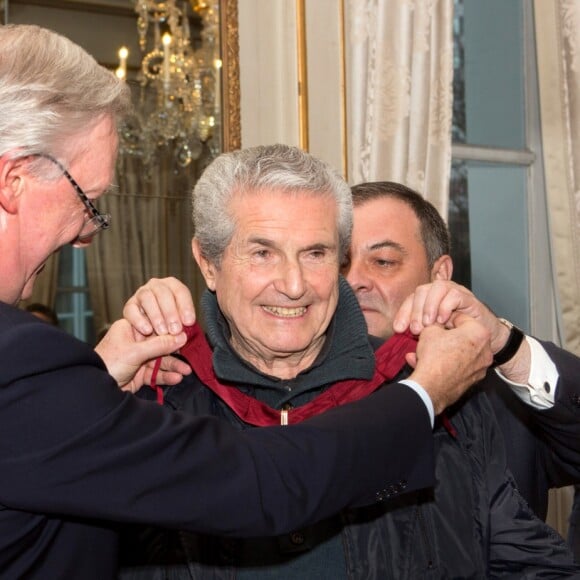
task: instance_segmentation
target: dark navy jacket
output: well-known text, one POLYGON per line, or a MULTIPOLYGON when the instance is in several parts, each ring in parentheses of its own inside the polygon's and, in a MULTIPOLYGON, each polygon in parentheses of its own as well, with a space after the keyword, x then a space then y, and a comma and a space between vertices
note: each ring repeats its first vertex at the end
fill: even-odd
POLYGON ((405 481, 408 491, 433 484, 433 438, 424 404, 407 386, 395 385, 392 394, 380 393, 356 405, 347 406, 297 426, 255 430, 243 434, 213 417, 196 418, 161 407, 120 391, 91 347, 28 314, 8 305, 0 304, 0 578, 106 580, 115 576, 118 535, 105 521, 139 522, 227 535, 276 534, 330 515, 345 504, 374 503, 394 481, 405 481), (406 425, 411 425, 415 436, 411 439, 400 437, 406 425), (377 466, 377 459, 387 455, 390 461, 377 466))

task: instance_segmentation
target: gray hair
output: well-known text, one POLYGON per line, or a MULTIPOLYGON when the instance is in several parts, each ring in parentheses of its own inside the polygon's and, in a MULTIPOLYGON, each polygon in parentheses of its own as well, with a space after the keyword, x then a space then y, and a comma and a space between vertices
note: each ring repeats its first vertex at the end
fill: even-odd
POLYGON ((6 25, 0 28, 0 156, 8 154, 17 157, 46 153, 58 158, 72 153, 73 140, 106 116, 111 116, 117 123, 130 109, 130 89, 112 73, 100 65, 83 49, 68 39, 52 31, 31 25, 6 25))
POLYGON ((352 194, 354 206, 360 206, 373 199, 388 198, 396 199, 404 203, 412 209, 419 221, 421 238, 425 249, 429 268, 432 268, 436 260, 442 256, 450 253, 450 237, 448 229, 443 219, 435 207, 417 192, 406 186, 396 182, 383 181, 362 183, 352 187, 352 194))
POLYGON ((350 189, 344 180, 331 166, 298 148, 280 144, 265 146, 258 146, 220 155, 206 169, 193 189, 193 217, 196 239, 205 258, 218 267, 224 252, 231 240, 235 229, 234 218, 227 209, 233 194, 257 192, 265 190, 288 194, 305 191, 319 196, 330 195, 335 199, 338 210, 339 260, 342 260, 349 248, 352 229, 352 201, 350 189))

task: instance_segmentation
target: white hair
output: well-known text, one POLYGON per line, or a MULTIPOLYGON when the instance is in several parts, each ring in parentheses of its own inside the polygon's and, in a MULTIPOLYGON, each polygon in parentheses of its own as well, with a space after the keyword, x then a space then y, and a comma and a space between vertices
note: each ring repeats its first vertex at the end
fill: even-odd
POLYGON ((107 116, 117 121, 130 110, 130 90, 114 74, 98 64, 86 51, 68 39, 52 31, 34 25, 6 25, 0 28, 0 156, 9 154, 14 157, 21 157, 43 153, 59 157, 67 155, 75 138, 107 116))
POLYGON ((234 219, 228 212, 228 204, 235 193, 249 193, 267 190, 287 194, 308 191, 314 196, 332 196, 336 202, 338 210, 339 253, 341 261, 350 246, 353 216, 351 191, 347 183, 331 166, 298 148, 279 144, 249 148, 221 155, 208 166, 193 189, 193 216, 196 239, 205 258, 219 266, 224 252, 231 240, 235 229, 234 219))

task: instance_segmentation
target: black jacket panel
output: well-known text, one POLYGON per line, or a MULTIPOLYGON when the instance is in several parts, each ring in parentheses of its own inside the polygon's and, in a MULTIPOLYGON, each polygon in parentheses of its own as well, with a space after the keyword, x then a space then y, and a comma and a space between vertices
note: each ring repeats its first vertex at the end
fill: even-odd
POLYGON ((489 397, 504 437, 507 453, 507 460, 522 495, 540 518, 545 519, 547 513, 549 489, 580 482, 580 359, 574 355, 546 342, 541 343, 557 366, 560 377, 558 382, 556 399, 553 408, 546 410, 537 410, 525 405, 497 375, 494 371, 489 371, 481 385, 489 397))
MULTIPOLYGON (((452 425, 442 418, 438 420, 435 431, 436 488, 407 495, 365 508, 344 511, 338 523, 334 518, 299 532, 315 549, 329 538, 340 538, 344 555, 345 575, 352 579, 398 580, 424 578, 492 578, 512 575, 516 578, 551 578, 574 577, 579 573, 563 540, 533 515, 515 487, 512 476, 507 469, 502 437, 488 399, 478 388, 445 413, 452 425)), ((214 578, 235 580, 236 570, 260 565, 285 578, 282 566, 292 555, 287 549, 293 535, 253 542, 220 539, 192 534, 167 534, 160 530, 129 530, 123 580, 153 579, 164 573, 169 577, 201 579, 214 578)), ((347 346, 354 342, 359 354, 369 339, 361 333, 360 311, 353 302, 350 313, 349 306, 338 311, 324 355, 317 362, 317 376, 340 381, 350 370, 347 346), (341 365, 333 364, 338 357, 341 365)), ((179 385, 166 390, 166 404, 177 410, 193 414, 212 414, 236 426, 242 433, 255 430, 244 423, 192 374, 179 385)), ((238 388, 235 377, 242 376, 239 388, 256 397, 274 399, 279 380, 270 378, 270 393, 266 393, 269 378, 250 368, 232 352, 219 329, 219 312, 214 309, 210 318, 210 343, 220 345, 218 372, 233 381, 232 388, 238 388)), ((306 373, 296 377, 293 384, 300 400, 305 389, 313 384, 306 373)), ((400 445, 415 438, 410 426, 401 434, 400 445)), ((344 308, 344 298, 353 294, 342 287, 341 299, 344 308)), ((286 403, 288 396, 281 389, 277 399, 286 403)), ((384 463, 390 462, 390 449, 385 452, 384 463)), ((391 383, 380 390, 387 391, 397 387, 391 383)), ((327 386, 323 378, 320 391, 327 386)), ((300 577, 309 577, 305 569, 300 577)))
POLYGON ((111 576, 117 549, 117 535, 100 521, 149 522, 168 527, 234 535, 278 533, 334 513, 345 504, 373 502, 392 481, 406 480, 410 490, 433 484, 432 434, 423 402, 405 386, 395 385, 392 391, 380 393, 358 404, 340 408, 297 426, 254 430, 243 433, 214 417, 194 417, 166 409, 121 392, 106 371, 101 360, 89 346, 15 308, 0 303, 0 567, 2 578, 77 578, 102 580, 111 576), (418 436, 404 442, 403 431, 410 423, 418 436), (375 464, 390 449, 388 466, 375 464))

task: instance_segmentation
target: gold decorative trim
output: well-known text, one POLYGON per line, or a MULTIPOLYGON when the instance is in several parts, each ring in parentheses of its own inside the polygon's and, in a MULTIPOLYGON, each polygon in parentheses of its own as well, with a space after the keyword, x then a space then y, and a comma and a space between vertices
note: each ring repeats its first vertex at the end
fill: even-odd
POLYGON ((223 108, 222 115, 222 150, 226 152, 241 148, 241 119, 240 96, 239 45, 238 12, 238 0, 220 0, 219 8, 220 12, 222 71, 222 104, 223 108))
POLYGON ((349 178, 348 155, 348 120, 347 97, 347 79, 346 56, 346 42, 345 29, 346 25, 345 18, 346 18, 344 0, 339 0, 339 16, 340 36, 339 40, 340 54, 340 79, 341 101, 341 135, 343 176, 347 182, 349 178))
POLYGON ((298 71, 298 110, 299 132, 299 147, 305 151, 309 151, 309 120, 308 97, 308 77, 307 54, 305 0, 296 0, 297 28, 297 49, 298 71))

